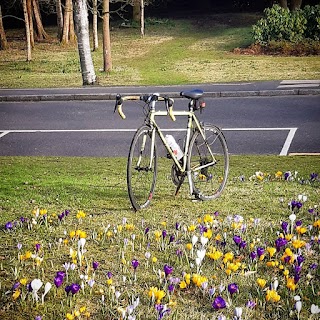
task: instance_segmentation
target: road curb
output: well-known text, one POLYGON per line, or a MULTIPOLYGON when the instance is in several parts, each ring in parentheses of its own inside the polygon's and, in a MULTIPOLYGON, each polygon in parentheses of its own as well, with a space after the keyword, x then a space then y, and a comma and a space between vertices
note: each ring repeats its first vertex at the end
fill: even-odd
MULTIPOLYGON (((115 100, 116 93, 95 93, 91 94, 55 94, 33 95, 4 95, 0 96, 0 102, 28 102, 35 101, 33 102, 42 101, 68 101, 77 100, 81 101, 88 100, 115 100)), ((243 91, 232 91, 210 92, 205 92, 205 96, 210 98, 233 97, 246 97, 269 96, 281 96, 304 95, 320 95, 320 89, 312 89, 298 89, 276 90, 243 91)), ((180 92, 162 92, 161 95, 166 95, 173 98, 180 98, 180 92)), ((125 95, 141 95, 146 93, 138 92, 134 92, 130 93, 125 93, 125 95)))

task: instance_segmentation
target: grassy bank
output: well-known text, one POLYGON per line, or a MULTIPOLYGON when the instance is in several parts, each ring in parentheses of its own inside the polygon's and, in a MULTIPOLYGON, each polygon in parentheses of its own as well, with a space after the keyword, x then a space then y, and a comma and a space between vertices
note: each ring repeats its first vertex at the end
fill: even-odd
MULTIPOLYGON (((293 57, 270 56, 260 55, 240 55, 232 52, 234 48, 247 46, 252 42, 251 35, 251 27, 260 17, 259 15, 243 13, 239 14, 219 14, 187 20, 153 20, 147 24, 145 38, 140 38, 139 29, 124 28, 114 25, 111 34, 113 66, 113 71, 108 75, 100 71, 103 65, 101 31, 100 32, 100 46, 98 50, 92 53, 96 73, 101 85, 160 85, 223 82, 286 79, 319 79, 320 62, 317 56, 293 57)), ((24 35, 24 30, 7 30, 9 49, 0 52, 1 87, 6 88, 37 87, 73 87, 82 85, 77 48, 75 44, 64 46, 60 45, 56 39, 56 30, 52 28, 47 29, 51 38, 46 42, 36 44, 32 52, 32 62, 25 63, 26 57, 25 44, 22 40, 24 35)))
POLYGON ((223 315, 231 319, 236 309, 241 307, 242 319, 279 319, 288 318, 317 319, 316 306, 320 306, 319 288, 319 180, 313 181, 310 174, 319 171, 319 157, 231 156, 230 177, 226 189, 220 198, 214 201, 193 203, 189 198, 186 185, 177 197, 173 197, 174 188, 170 178, 170 163, 167 159, 161 160, 156 194, 150 208, 136 213, 130 210, 126 189, 125 172, 126 159, 120 158, 76 158, 0 157, 0 219, 1 231, 0 244, 3 249, 0 259, 0 319, 34 319, 38 316, 44 319, 131 319, 214 319, 223 315), (297 311, 294 297, 299 295, 302 303, 301 311, 297 311), (43 296, 46 282, 51 289, 43 296), (292 174, 291 179, 285 179, 289 170, 292 174), (38 292, 36 285, 43 283, 38 292), (296 219, 290 214, 295 211, 296 219), (297 283, 292 282, 297 277, 297 283))

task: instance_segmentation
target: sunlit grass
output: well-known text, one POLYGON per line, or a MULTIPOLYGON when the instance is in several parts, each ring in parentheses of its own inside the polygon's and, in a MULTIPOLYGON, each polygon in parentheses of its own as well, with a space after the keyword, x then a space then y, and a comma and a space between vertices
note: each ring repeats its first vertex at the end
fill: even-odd
POLYGON ((131 210, 126 189, 125 171, 126 158, 0 157, 0 243, 2 250, 0 257, 0 315, 2 319, 75 319, 161 319, 161 310, 171 309, 163 315, 163 319, 209 319, 225 316, 231 320, 237 307, 243 311, 241 319, 281 319, 285 318, 316 319, 319 305, 319 238, 320 234, 319 199, 319 176, 311 175, 320 171, 320 157, 231 156, 228 186, 218 200, 205 202, 191 202, 186 184, 177 197, 173 196, 174 188, 170 175, 171 161, 161 158, 156 194, 149 208, 136 213, 131 210), (287 240, 286 259, 283 247, 271 257, 269 250, 276 245, 276 240, 285 236, 287 240), (43 282, 37 296, 27 291, 32 280, 43 282), (288 203, 300 203, 303 207, 294 209, 296 216, 292 216, 288 203), (226 302, 225 308, 216 309, 219 296, 226 302), (46 282, 52 286, 41 303, 46 282), (295 306, 297 295, 301 299, 302 307, 300 312, 295 306), (236 244, 239 238, 246 243, 242 249, 236 244), (298 273, 299 279, 296 284, 289 281, 298 273), (233 295, 227 285, 233 285, 237 290, 233 295), (266 301, 270 297, 275 298, 279 295, 280 301, 266 301), (57 271, 64 271, 64 276, 58 279, 57 271), (66 293, 71 284, 75 294, 66 293), (280 225, 284 221, 288 223, 288 230, 280 225), (270 286, 277 291, 267 293, 270 286), (153 298, 151 292, 158 292, 153 298), (291 178, 286 179, 290 170, 291 178))
MULTIPOLYGON (((244 14, 219 14, 207 16, 192 20, 158 20, 162 23, 155 22, 146 24, 146 35, 142 38, 139 33, 139 28, 119 28, 118 23, 113 26, 111 33, 113 70, 109 75, 100 71, 103 66, 101 29, 99 33, 99 49, 92 53, 96 74, 101 85, 163 85, 178 84, 264 80, 293 79, 319 79, 320 63, 318 57, 306 57, 256 56, 233 54, 232 50, 237 47, 246 47, 252 42, 251 33, 251 25, 261 17, 257 14, 244 14)), ((24 31, 7 30, 9 49, 0 51, 1 87, 19 88, 24 87, 73 87, 82 85, 78 54, 76 44, 60 45, 56 38, 56 30, 52 28, 46 28, 51 37, 48 42, 36 43, 35 47, 32 52, 32 62, 26 63, 26 55, 25 44, 21 39, 24 31), (16 41, 19 34, 20 40, 16 41)))

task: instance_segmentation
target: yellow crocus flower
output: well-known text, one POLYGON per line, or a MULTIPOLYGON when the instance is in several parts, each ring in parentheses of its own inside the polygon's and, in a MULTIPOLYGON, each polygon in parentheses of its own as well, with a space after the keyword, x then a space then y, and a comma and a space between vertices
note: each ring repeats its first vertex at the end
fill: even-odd
POLYGON ((287 288, 291 290, 291 291, 295 291, 296 287, 296 285, 294 279, 295 278, 288 278, 287 281, 287 288))
POLYGON ((272 247, 267 247, 267 250, 269 254, 269 255, 271 259, 276 252, 276 248, 272 247))
POLYGON ((66 314, 66 319, 69 320, 74 320, 74 315, 69 313, 66 314))
POLYGON ((264 288, 266 284, 266 280, 261 278, 258 278, 257 281, 257 285, 258 283, 259 287, 264 288))
POLYGON ((195 225, 191 225, 189 226, 188 227, 188 231, 191 232, 195 231, 196 227, 195 225))
POLYGON ((281 297, 280 296, 276 291, 277 290, 267 290, 266 296, 266 300, 269 301, 273 302, 277 302, 279 301, 281 297))
POLYGON ((193 246, 192 243, 188 243, 187 245, 186 243, 186 249, 188 250, 192 250, 193 246))
POLYGON ((27 284, 27 278, 23 278, 19 280, 20 284, 24 286, 27 284))
POLYGON ((211 229, 207 229, 207 231, 203 233, 203 236, 209 239, 211 239, 212 235, 212 230, 211 229))
POLYGON ((187 283, 185 281, 181 281, 179 285, 180 289, 185 289, 187 287, 187 283))
POLYGON ((22 292, 18 289, 19 290, 15 290, 12 295, 12 298, 15 300, 17 300, 21 293, 22 292))
POLYGON ((213 216, 208 214, 206 214, 203 219, 204 222, 207 223, 212 223, 213 221, 213 216))
POLYGON ((158 241, 159 241, 162 235, 162 232, 160 230, 156 230, 155 232, 154 230, 154 234, 157 242, 158 241))

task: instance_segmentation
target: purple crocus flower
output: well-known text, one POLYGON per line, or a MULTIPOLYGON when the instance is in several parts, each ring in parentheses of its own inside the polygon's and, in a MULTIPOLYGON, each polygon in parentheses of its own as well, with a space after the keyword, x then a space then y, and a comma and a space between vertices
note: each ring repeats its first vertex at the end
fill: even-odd
POLYGON ((108 271, 107 274, 108 279, 111 279, 113 276, 112 272, 108 271))
POLYGON ((301 226, 302 225, 302 221, 301 220, 297 220, 295 224, 297 225, 295 226, 301 226))
POLYGON ((63 283, 64 278, 61 276, 56 276, 54 279, 54 283, 57 288, 59 288, 63 283))
POLYGON ((219 296, 215 298, 212 304, 212 307, 216 310, 217 310, 221 309, 226 308, 226 301, 220 296, 219 296))
POLYGON ((64 212, 60 214, 58 214, 58 217, 60 221, 64 218, 65 215, 64 212))
POLYGON ((139 261, 137 259, 133 259, 131 263, 132 266, 135 271, 139 265, 139 261))
POLYGON ((301 272, 302 268, 302 266, 298 265, 296 265, 295 264, 294 269, 295 274, 299 274, 301 272))
POLYGON ((67 295, 70 291, 73 295, 75 294, 79 291, 81 287, 80 286, 80 285, 76 283, 72 283, 72 284, 67 286, 65 289, 65 290, 67 293, 67 295))
POLYGON ((277 240, 276 238, 275 244, 277 251, 280 251, 281 247, 286 246, 288 241, 286 239, 282 238, 278 238, 277 240))
POLYGON ((171 294, 174 290, 174 284, 170 284, 168 287, 168 290, 171 294))
POLYGON ((180 225, 177 221, 175 224, 175 229, 178 230, 180 229, 180 225))
POLYGON ((95 261, 93 261, 92 265, 94 270, 98 270, 97 269, 99 265, 99 262, 95 261))
POLYGON ((59 271, 56 273, 56 277, 62 277, 64 279, 66 275, 67 274, 63 271, 59 271))
POLYGON ((37 316, 36 315, 35 320, 42 320, 42 317, 41 316, 37 316))
POLYGON ((250 258, 253 260, 257 257, 257 253, 254 251, 250 253, 250 258))
POLYGON ((201 236, 204 232, 207 232, 207 227, 203 225, 199 225, 200 232, 201 236))
POLYGON ((244 248, 245 248, 247 244, 246 241, 242 240, 239 245, 239 248, 243 249, 244 248))
POLYGON ((164 230, 162 232, 162 236, 164 239, 167 235, 167 232, 168 231, 164 230))
POLYGON ((313 270, 317 269, 318 265, 316 263, 312 263, 314 264, 311 264, 309 268, 313 270))
POLYGON ((240 236, 239 235, 235 235, 233 238, 233 240, 235 243, 235 244, 239 245, 240 244, 242 240, 240 236))
POLYGON ((167 276, 173 272, 173 267, 170 266, 166 264, 165 266, 164 264, 164 271, 166 276, 167 276))
POLYGON ((38 252, 40 250, 41 244, 39 243, 38 242, 35 246, 36 252, 38 252))
POLYGON ((228 290, 231 295, 237 292, 238 290, 238 285, 236 283, 232 283, 228 285, 228 290))
POLYGON ((170 235, 169 242, 170 243, 171 243, 175 240, 175 236, 174 235, 170 235))
POLYGON ((286 233, 288 233, 289 229, 288 230, 289 225, 288 222, 284 221, 281 223, 281 226, 282 230, 286 233))
POLYGON ((246 307, 251 309, 255 308, 256 304, 256 302, 252 300, 249 300, 246 305, 246 307))
POLYGON ((13 225, 11 221, 10 221, 5 224, 5 228, 6 230, 10 230, 13 229, 13 225))
POLYGON ((164 314, 170 313, 170 308, 168 308, 164 305, 160 304, 156 304, 155 307, 158 313, 158 320, 160 320, 166 315, 164 314))
POLYGON ((147 234, 148 234, 148 233, 150 229, 151 228, 147 227, 145 228, 145 232, 143 233, 147 234))
POLYGON ((14 283, 14 285, 12 287, 12 291, 14 291, 20 286, 20 282, 18 282, 14 283))
POLYGON ((311 181, 315 181, 317 179, 318 175, 317 173, 311 173, 310 175, 310 179, 311 181))
POLYGON ((257 250, 257 254, 259 257, 263 255, 265 251, 265 249, 261 247, 258 247, 257 250))
POLYGON ((298 255, 297 257, 297 261, 298 265, 301 265, 303 263, 305 259, 302 255, 298 255))

